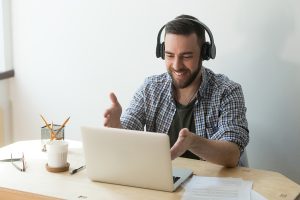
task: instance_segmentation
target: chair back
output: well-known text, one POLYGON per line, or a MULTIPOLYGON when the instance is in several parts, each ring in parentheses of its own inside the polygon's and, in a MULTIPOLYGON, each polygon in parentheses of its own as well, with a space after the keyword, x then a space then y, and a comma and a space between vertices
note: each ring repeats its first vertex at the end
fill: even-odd
POLYGON ((242 167, 249 167, 248 159, 246 150, 244 150, 244 151, 241 155, 239 162, 239 164, 238 165, 242 167))

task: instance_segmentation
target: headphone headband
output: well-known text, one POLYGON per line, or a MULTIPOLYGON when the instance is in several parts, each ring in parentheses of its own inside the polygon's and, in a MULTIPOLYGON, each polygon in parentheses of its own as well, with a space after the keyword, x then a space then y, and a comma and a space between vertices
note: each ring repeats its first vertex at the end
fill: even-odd
MULTIPOLYGON (((171 22, 179 20, 188 20, 196 23, 203 27, 204 29, 207 33, 209 37, 210 41, 211 42, 205 42, 202 47, 202 56, 203 60, 209 60, 210 58, 214 59, 216 55, 216 47, 214 43, 214 39, 212 34, 210 30, 205 24, 200 21, 196 19, 184 18, 177 18, 173 20, 169 22, 171 22)), ((161 35, 162 32, 166 25, 166 24, 159 30, 157 38, 156 55, 157 59, 158 58, 162 57, 160 58, 164 59, 164 50, 165 46, 164 42, 160 43, 161 35)))

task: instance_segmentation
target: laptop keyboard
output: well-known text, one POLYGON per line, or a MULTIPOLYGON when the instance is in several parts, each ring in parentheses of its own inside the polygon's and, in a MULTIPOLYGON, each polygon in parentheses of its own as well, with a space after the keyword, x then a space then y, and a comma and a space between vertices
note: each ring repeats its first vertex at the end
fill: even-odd
POLYGON ((173 183, 176 183, 177 181, 177 179, 178 181, 180 177, 173 176, 173 183))

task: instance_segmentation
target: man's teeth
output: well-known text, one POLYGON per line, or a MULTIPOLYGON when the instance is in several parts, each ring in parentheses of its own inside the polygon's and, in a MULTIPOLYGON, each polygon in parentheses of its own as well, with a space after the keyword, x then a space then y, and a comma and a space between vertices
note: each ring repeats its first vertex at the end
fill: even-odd
POLYGON ((174 72, 177 76, 181 76, 185 73, 182 72, 174 72))

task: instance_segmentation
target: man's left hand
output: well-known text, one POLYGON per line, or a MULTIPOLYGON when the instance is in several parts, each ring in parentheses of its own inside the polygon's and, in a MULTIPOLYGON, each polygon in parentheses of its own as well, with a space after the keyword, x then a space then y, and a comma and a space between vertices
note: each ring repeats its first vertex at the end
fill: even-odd
POLYGON ((172 147, 171 150, 171 159, 173 160, 178 157, 182 155, 186 150, 190 149, 194 139, 195 136, 196 135, 188 130, 190 129, 184 128, 180 130, 177 141, 176 142, 172 147))

